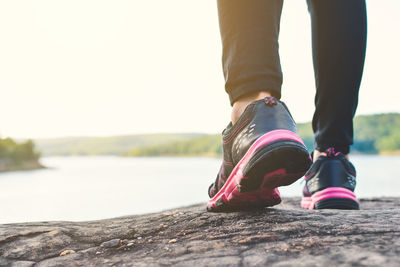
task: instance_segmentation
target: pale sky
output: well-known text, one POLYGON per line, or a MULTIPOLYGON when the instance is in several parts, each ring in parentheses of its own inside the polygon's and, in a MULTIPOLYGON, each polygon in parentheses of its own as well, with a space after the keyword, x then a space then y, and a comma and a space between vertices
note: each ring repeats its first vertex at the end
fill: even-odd
MULTIPOLYGON (((158 0, 136 1, 73 0, 23 1, 0 1, 0 136, 23 138, 74 136, 97 136, 160 132, 195 132, 220 133, 230 120, 230 105, 225 91, 221 62, 221 45, 218 24, 216 1, 204 0, 158 0)), ((399 55, 400 0, 368 0, 367 4, 368 14, 368 50, 357 115, 387 112, 400 112, 399 55)), ((312 65, 310 23, 305 1, 285 0, 281 23, 280 49, 284 80, 282 98, 288 105, 295 119, 299 122, 310 121, 314 110, 313 102, 315 89, 312 65)))

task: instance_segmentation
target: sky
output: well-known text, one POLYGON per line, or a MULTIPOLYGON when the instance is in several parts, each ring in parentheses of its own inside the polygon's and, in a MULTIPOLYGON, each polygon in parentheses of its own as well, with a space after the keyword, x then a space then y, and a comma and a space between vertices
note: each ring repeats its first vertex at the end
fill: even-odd
MULTIPOLYGON (((0 137, 39 138, 73 136, 99 136, 164 132, 191 132, 220 133, 230 120, 230 104, 225 92, 221 61, 221 42, 219 33, 216 1, 192 0, 149 0, 145 1, 125 0, 48 0, 24 1, 0 1, 0 137)), ((357 114, 368 114, 388 112, 400 112, 399 55, 400 0, 367 0, 368 32, 367 54, 357 114)), ((285 0, 281 20, 280 51, 284 80, 281 99, 288 105, 297 123, 310 121, 314 110, 314 97, 315 89, 312 63, 310 21, 305 1, 285 0)))

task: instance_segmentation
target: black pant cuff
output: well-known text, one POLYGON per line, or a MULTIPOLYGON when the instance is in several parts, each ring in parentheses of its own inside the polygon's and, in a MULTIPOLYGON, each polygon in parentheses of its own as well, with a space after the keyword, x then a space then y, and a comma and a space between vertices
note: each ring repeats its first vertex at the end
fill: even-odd
POLYGON ((240 98, 248 94, 249 94, 262 91, 267 91, 271 93, 271 95, 279 99, 281 98, 281 84, 276 82, 269 82, 267 83, 263 81, 264 82, 260 82, 246 83, 245 85, 239 86, 229 90, 226 90, 229 95, 231 106, 235 102, 240 98), (268 84, 268 86, 265 85, 268 84))

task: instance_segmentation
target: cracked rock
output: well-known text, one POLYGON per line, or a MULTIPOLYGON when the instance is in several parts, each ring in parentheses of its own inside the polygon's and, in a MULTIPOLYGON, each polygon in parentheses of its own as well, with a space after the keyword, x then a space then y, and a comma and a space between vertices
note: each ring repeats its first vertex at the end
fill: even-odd
POLYGON ((207 213, 204 204, 196 205, 159 213, 123 217, 85 222, 43 222, 8 224, 0 225, 0 266, 33 266, 37 267, 70 266, 228 266, 359 266, 400 266, 400 198, 360 199, 361 210, 326 210, 312 211, 299 208, 300 198, 284 199, 282 204, 267 209, 226 213, 207 213), (70 253, 64 257, 59 257, 60 253, 68 250, 79 251, 79 253, 70 253), (132 229, 139 235, 134 236, 132 229))

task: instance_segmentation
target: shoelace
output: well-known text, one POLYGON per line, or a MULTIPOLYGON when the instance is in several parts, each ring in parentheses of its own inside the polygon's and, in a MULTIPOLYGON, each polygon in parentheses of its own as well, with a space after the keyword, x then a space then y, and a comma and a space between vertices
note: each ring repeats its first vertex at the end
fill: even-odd
POLYGON ((264 100, 266 105, 270 106, 277 105, 277 101, 275 97, 266 97, 264 100))
POLYGON ((325 151, 327 155, 327 157, 332 158, 339 155, 341 152, 335 152, 335 148, 334 147, 330 147, 325 151))

